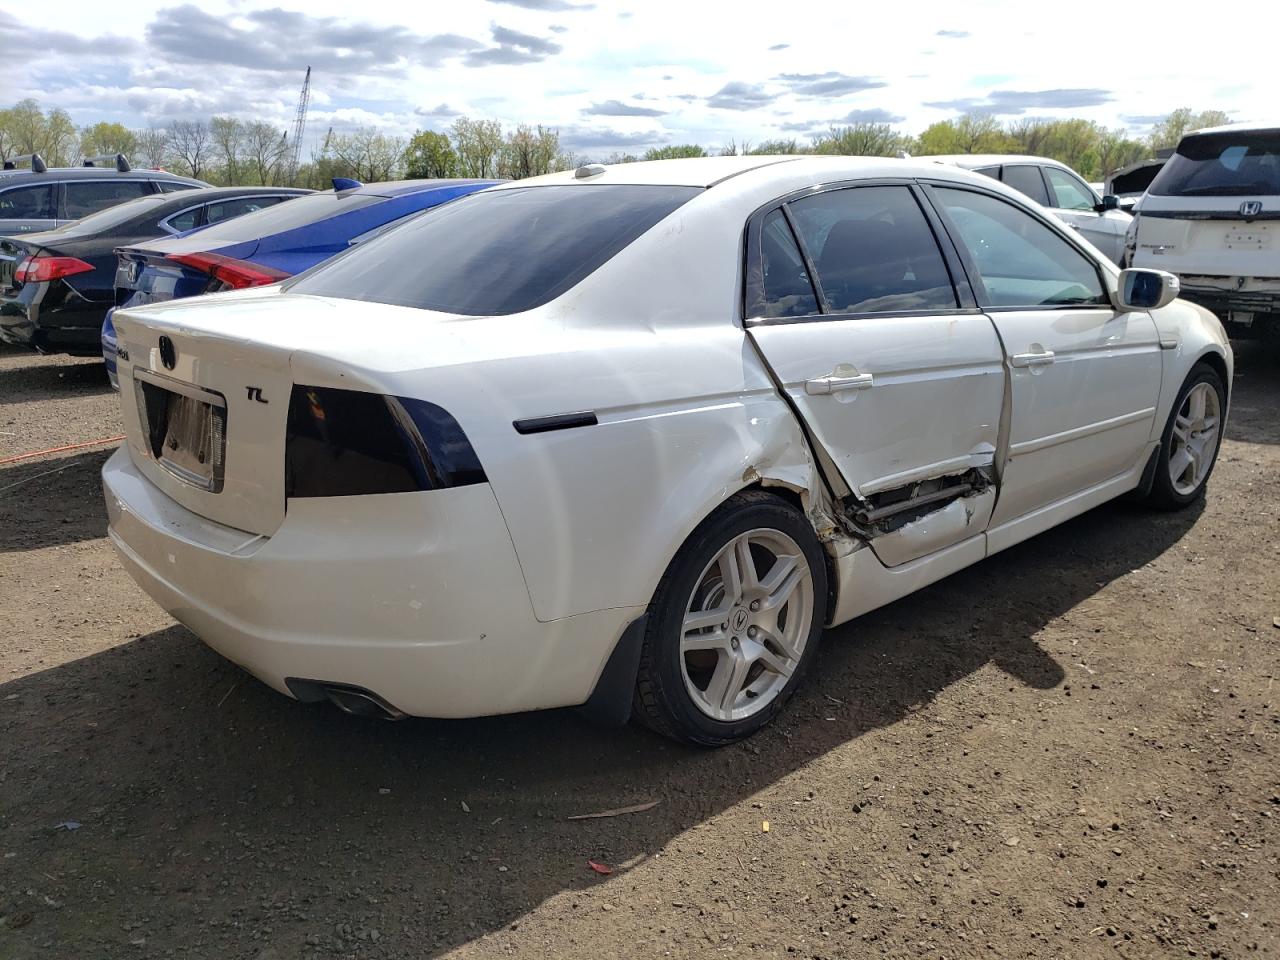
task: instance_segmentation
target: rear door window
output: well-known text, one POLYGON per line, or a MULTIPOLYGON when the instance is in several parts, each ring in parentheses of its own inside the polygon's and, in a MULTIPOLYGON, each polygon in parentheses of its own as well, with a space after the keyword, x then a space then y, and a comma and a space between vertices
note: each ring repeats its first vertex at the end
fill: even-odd
POLYGON ((947 267, 930 227, 908 186, 878 186, 835 190, 805 197, 788 204, 802 241, 816 271, 819 285, 829 313, 867 313, 955 309, 958 304, 947 267))
POLYGON ((1165 196, 1223 196, 1280 195, 1280 130, 1192 135, 1183 139, 1175 153, 1161 169, 1149 189, 1150 194, 1165 196))
MULTIPOLYGON (((599 184, 534 187, 483 191, 431 209, 391 231, 374 237, 296 279, 287 289, 298 293, 402 305, 464 315, 505 315, 536 308, 568 290, 698 193, 703 188, 650 185, 599 184)), ((298 200, 280 207, 284 211, 305 201, 298 200)))
POLYGON ((783 211, 779 209, 768 214, 761 225, 760 245, 761 269, 764 291, 764 317, 802 316, 820 313, 818 302, 801 253, 783 211))
POLYGON ((1070 243, 1031 214, 1006 201, 975 191, 936 186, 933 191, 953 222, 963 243, 977 266, 990 306, 1005 307, 1104 305, 1108 303, 1096 265, 1070 243))
POLYGON ((1016 164, 1003 166, 1003 182, 1044 206, 1051 206, 1039 166, 1027 164, 1016 164))
POLYGON ((206 206, 206 223, 211 225, 226 220, 273 206, 285 198, 278 196, 264 196, 239 197, 211 203, 206 206))
POLYGON ((114 181, 85 181, 64 181, 63 218, 78 219, 127 201, 151 194, 151 185, 145 181, 118 180, 114 181))
POLYGON ((50 183, 30 186, 18 187, 0 192, 0 219, 55 219, 53 200, 53 189, 50 183))
POLYGON ((1097 200, 1090 189, 1081 181, 1058 168, 1046 166, 1043 170, 1053 196, 1053 201, 1050 205, 1058 209, 1088 212, 1094 211, 1097 200))

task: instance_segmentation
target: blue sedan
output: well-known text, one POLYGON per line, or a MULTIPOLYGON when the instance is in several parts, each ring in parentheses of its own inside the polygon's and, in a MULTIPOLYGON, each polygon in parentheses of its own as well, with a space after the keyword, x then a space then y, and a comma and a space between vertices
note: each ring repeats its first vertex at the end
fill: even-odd
MULTIPOLYGON (((231 289, 275 283, 318 264, 387 227, 424 210, 492 186, 497 180, 414 180, 367 184, 336 178, 333 190, 317 193, 212 226, 120 249, 115 281, 115 306, 134 306, 231 289)), ((117 341, 110 311, 102 327, 103 355, 111 382, 118 387, 116 372, 117 341)))

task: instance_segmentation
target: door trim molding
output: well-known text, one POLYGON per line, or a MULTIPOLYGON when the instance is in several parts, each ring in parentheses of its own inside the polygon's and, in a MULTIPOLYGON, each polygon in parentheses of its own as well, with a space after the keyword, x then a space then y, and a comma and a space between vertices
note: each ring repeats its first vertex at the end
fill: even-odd
POLYGON ((1009 458, 1011 459, 1089 436, 1153 418, 1156 407, 1149 407, 1134 412, 1031 440, 1011 444, 1009 448, 1009 458))

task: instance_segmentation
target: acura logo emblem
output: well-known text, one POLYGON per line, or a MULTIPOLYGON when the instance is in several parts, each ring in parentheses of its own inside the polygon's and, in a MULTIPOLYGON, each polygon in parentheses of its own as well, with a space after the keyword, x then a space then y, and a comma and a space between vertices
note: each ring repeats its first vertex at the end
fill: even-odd
POLYGON ((164 367, 169 370, 174 369, 176 362, 176 350, 170 338, 166 336, 161 336, 159 340, 159 353, 161 361, 164 367))
POLYGON ((1240 215, 1247 217, 1255 216, 1262 212, 1262 201, 1245 201, 1240 204, 1239 210, 1240 215))

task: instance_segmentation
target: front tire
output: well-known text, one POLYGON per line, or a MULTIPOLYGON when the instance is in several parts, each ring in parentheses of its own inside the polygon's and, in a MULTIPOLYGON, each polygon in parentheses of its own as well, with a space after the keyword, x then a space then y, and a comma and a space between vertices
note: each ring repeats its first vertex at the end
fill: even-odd
POLYGON ((673 739, 701 746, 721 746, 746 737, 768 724, 794 692, 815 653, 827 613, 827 568, 824 552, 804 514, 786 501, 761 491, 744 491, 730 498, 694 531, 671 563, 654 596, 640 662, 635 699, 635 715, 650 728, 673 739))
POLYGON ((1162 436, 1159 458, 1149 500, 1152 505, 1162 509, 1182 509, 1202 497, 1220 448, 1226 408, 1226 390, 1218 373, 1208 364, 1200 363, 1193 368, 1179 393, 1162 436))

